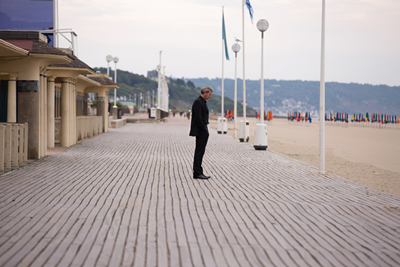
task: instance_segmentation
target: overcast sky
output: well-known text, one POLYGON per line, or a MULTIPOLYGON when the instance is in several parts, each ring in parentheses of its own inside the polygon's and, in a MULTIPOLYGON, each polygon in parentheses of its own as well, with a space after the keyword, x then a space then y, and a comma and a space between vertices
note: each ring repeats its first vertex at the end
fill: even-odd
MULTIPOLYGON (((231 49, 235 36, 242 40, 242 0, 148 0, 144 1, 130 0, 71 0, 67 1, 59 0, 59 28, 72 28, 78 35, 79 57, 93 67, 107 66, 105 58, 107 54, 119 57, 118 69, 146 75, 148 70, 156 69, 159 59, 159 51, 163 49, 162 64, 166 66, 166 76, 191 78, 204 77, 214 78, 222 76, 221 64, 222 58, 222 6, 225 6, 225 20, 230 61, 225 61, 225 77, 234 78, 234 54, 231 49)), ((368 83, 375 84, 400 85, 400 0, 326 0, 326 81, 368 83)), ((265 35, 265 78, 283 80, 319 80, 320 74, 322 0, 250 0, 254 10, 254 24, 252 24, 247 9, 245 15, 245 37, 246 79, 261 79, 261 35, 255 25, 260 18, 268 19, 270 26, 265 35)), ((238 77, 243 78, 243 51, 238 53, 238 77)))

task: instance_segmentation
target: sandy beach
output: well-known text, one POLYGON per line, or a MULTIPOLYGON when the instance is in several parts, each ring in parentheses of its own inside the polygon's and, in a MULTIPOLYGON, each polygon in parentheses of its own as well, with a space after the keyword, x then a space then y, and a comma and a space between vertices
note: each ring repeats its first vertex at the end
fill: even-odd
MULTIPOLYGON (((363 185, 369 188, 383 192, 400 196, 400 129, 385 129, 361 127, 339 127, 326 125, 326 171, 363 185)), ((268 149, 285 155, 318 168, 319 138, 319 122, 313 122, 308 126, 297 124, 289 124, 286 119, 276 119, 267 123, 268 137, 268 149)), ((255 126, 259 120, 252 118, 248 118, 250 125, 250 144, 254 139, 255 126)), ((228 122, 228 135, 234 136, 233 122, 228 122)), ((217 120, 210 120, 210 127, 217 129, 217 120)))

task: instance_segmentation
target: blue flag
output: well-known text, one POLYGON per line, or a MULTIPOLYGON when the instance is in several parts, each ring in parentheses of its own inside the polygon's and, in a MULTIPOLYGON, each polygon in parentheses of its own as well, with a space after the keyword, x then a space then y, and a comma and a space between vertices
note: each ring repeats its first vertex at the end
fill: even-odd
POLYGON ((250 3, 250 0, 246 0, 246 4, 247 8, 248 8, 252 23, 253 23, 253 16, 254 12, 252 7, 250 3))
POLYGON ((222 39, 224 40, 225 48, 225 55, 227 60, 230 60, 229 57, 227 46, 226 36, 225 27, 224 16, 224 12, 222 15, 222 39))

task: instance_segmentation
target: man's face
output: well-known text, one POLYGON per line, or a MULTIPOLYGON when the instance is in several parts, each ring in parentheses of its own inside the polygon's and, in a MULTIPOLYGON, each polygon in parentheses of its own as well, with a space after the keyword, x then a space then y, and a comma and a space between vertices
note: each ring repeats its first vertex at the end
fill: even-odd
POLYGON ((201 96, 206 100, 207 100, 211 97, 212 93, 212 91, 208 91, 210 92, 206 92, 201 96))

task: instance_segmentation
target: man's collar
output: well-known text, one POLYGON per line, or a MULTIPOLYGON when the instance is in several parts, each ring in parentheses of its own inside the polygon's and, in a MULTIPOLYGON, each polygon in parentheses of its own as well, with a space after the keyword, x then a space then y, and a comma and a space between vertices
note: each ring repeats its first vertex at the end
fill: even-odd
POLYGON ((207 104, 207 100, 201 95, 200 94, 201 99, 205 101, 207 104))

